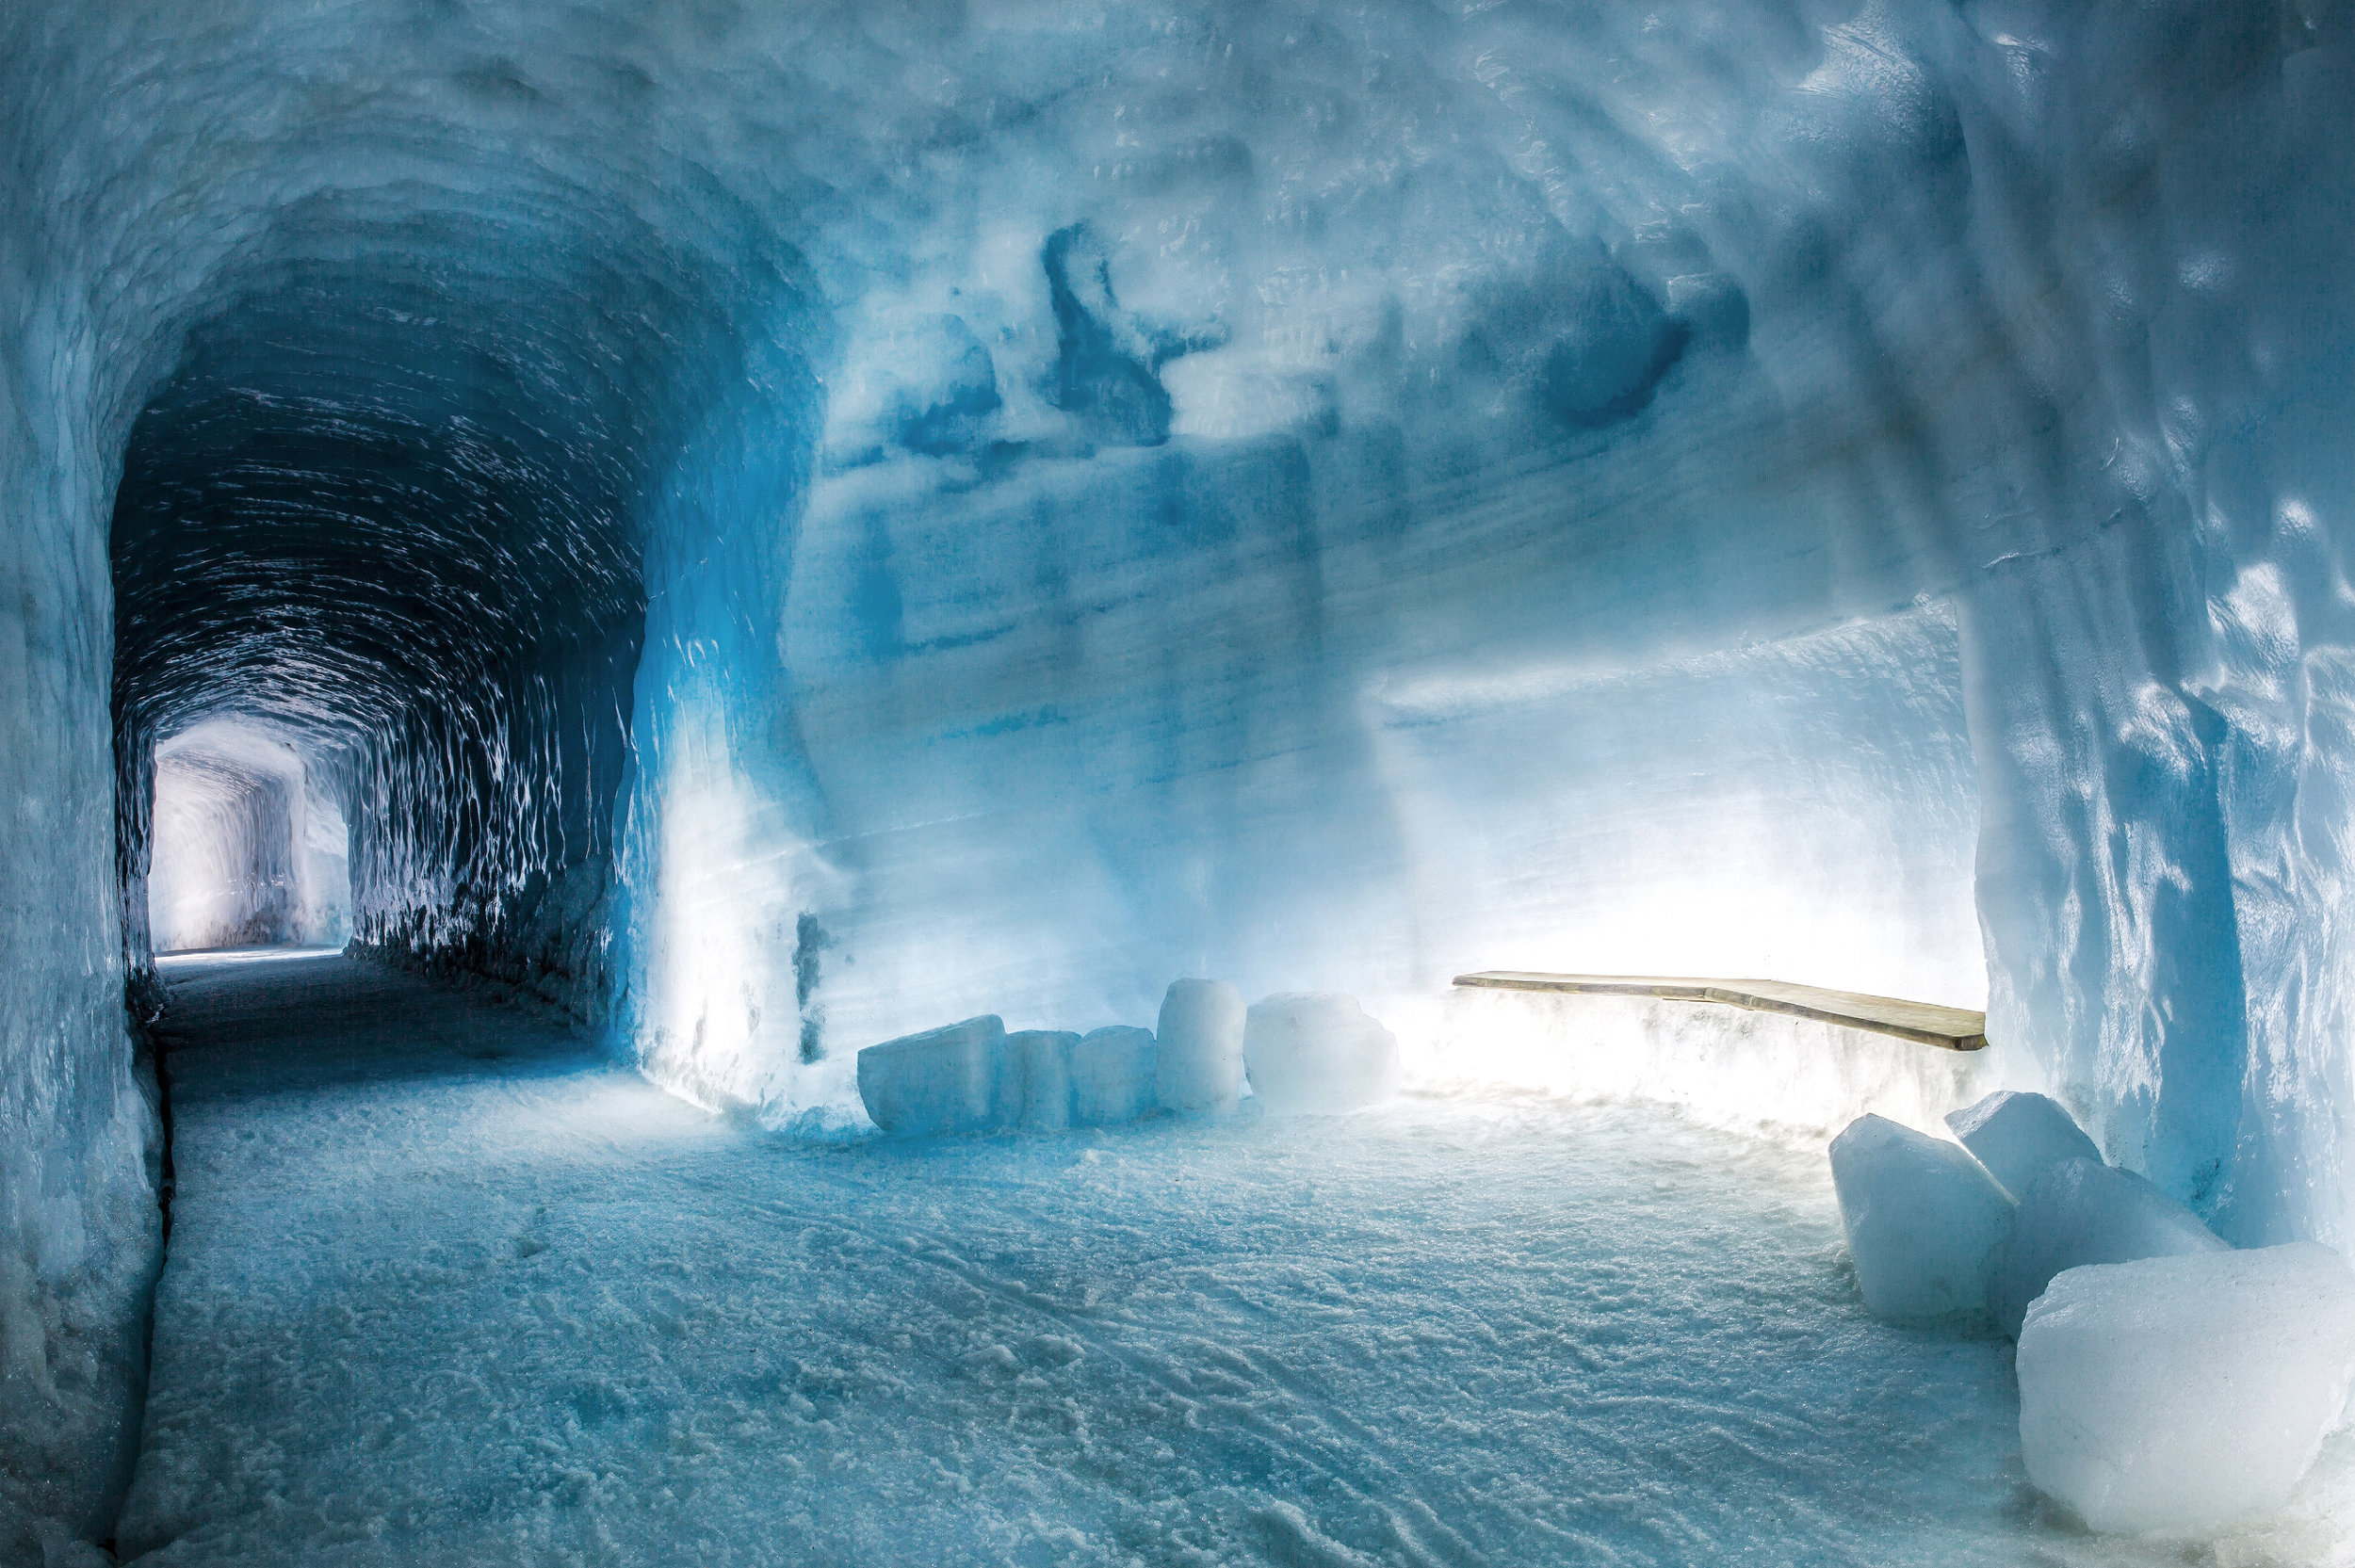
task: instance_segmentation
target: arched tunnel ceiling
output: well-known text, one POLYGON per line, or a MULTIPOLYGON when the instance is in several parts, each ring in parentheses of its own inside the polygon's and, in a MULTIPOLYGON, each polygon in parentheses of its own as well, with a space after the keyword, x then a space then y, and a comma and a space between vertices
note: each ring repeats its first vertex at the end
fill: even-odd
MULTIPOLYGON (((1313 417, 1449 414, 1484 399, 1543 404, 1574 429, 1642 408, 1695 323, 1666 315, 1672 275, 1713 276, 1713 250, 1756 236, 1812 154, 1781 120, 1784 87, 1824 57, 1823 36, 1796 10, 1622 29, 1600 15, 1499 14, 1464 26, 1405 7, 1343 23, 1314 9, 1202 8, 1155 16, 983 8, 953 26, 922 6, 878 8, 589 8, 554 20, 479 8, 424 11, 356 45, 332 20, 268 8, 91 64, 138 82, 147 108, 207 125, 201 166, 185 144, 151 144, 127 171, 204 219, 171 243, 122 236, 121 311, 147 309, 164 378, 130 432, 115 525, 123 702, 165 731, 223 707, 258 707, 343 728, 561 636, 593 639, 631 616, 651 488, 731 386, 852 362, 827 391, 829 459, 865 462, 877 448, 955 456, 966 443, 1051 456, 1232 426, 1230 384, 1313 417), (979 393, 923 372, 941 333, 995 370, 979 393), (1206 348, 1225 352, 1173 412, 1163 364, 1206 348), (1752 162, 1730 139, 1742 123, 1768 130, 1769 155, 1752 162), (1291 348, 1307 330, 1324 342, 1316 364, 1291 348)), ((755 436, 792 468, 816 437, 779 396, 755 436)), ((1702 306, 1748 315, 1742 290, 1722 277, 1702 306)))
MULTIPOLYGON (((1510 877, 1468 880, 1403 768, 1399 691, 1554 691, 1906 614, 1938 675, 1941 757, 1967 739, 1979 773, 1928 789, 1960 841, 1984 783, 2010 836, 1949 864, 1925 972, 1984 978, 1979 935, 2013 957, 2012 1026, 2070 1073, 2152 1051, 2132 1005, 2144 957, 2238 918, 2210 764, 2233 643, 2195 564, 2217 539, 2262 558, 2281 496, 2242 474, 2239 521, 2211 527, 2201 453, 2281 406, 2336 309, 2334 208, 2265 209, 2251 183, 2328 183, 2339 36, 2314 16, 2255 6, 2141 8, 2132 26, 2037 5, 899 6, 755 7, 682 4, 122 11, 126 26, 50 49, 57 81, 12 107, 57 214, 27 263, 96 282, 57 309, 98 344, 96 469, 129 438, 118 517, 122 691, 160 730, 245 705, 351 734, 396 705, 487 713, 513 696, 504 662, 610 640, 645 602, 647 659, 636 665, 637 962, 679 1002, 644 1034, 714 1040, 715 1096, 798 1094, 777 1019, 818 1013, 874 1039, 922 994, 869 961, 822 1003, 801 980, 800 914, 890 943, 935 931, 962 1008, 1073 994, 1226 942, 1242 963, 1306 930, 1334 974, 1383 951, 1435 970, 1431 888, 1494 910, 1510 877), (2057 779, 2142 777, 2110 753, 2144 746, 2171 789, 2122 807, 2209 867, 2188 914, 2105 859, 2057 779), (769 881, 660 918, 741 940, 680 957, 647 921, 686 852, 704 889, 758 865, 769 881), (1070 869, 1072 906, 1020 894, 1045 863, 1070 869), (124 104, 120 124, 76 121, 80 102, 124 104), (1232 862, 1197 876, 1185 834, 1232 862), (2011 671, 1983 648, 2053 651, 2011 671), (2082 936, 2067 910, 2121 912, 2082 936)), ((482 825, 436 825, 395 878, 402 909, 470 907, 432 936, 515 914, 557 863, 482 825)), ((2151 1059, 2173 1105, 2120 1110, 2203 1182, 2232 1138, 2229 1050, 2189 1072, 2151 1059)), ((2247 1038, 2247 1000, 2229 962, 2170 970, 2171 1040, 2247 1038)), ((486 741, 445 795, 517 788, 486 741)), ((379 794, 422 800, 422 762, 379 794)))
MULTIPOLYGON (((783 1123, 855 1104, 848 1047, 984 1010, 1060 1027, 1143 1018, 1173 973, 1226 973, 1247 990, 1349 989, 1403 1027, 1462 969, 1509 965, 1775 973, 1900 995, 1983 985, 1993 1037, 2081 1101, 2106 1149, 2245 1238, 2351 1235, 2347 799, 2355 786, 2347 323, 2355 320, 2355 25, 2333 4, 1907 0, 1090 5, 428 0, 63 0, 0 7, 0 707, 23 785, 0 794, 0 846, 40 896, 0 914, 0 1189, 137 1210, 143 1104, 122 1060, 122 919, 146 742, 239 713, 344 749, 354 929, 389 949, 547 981, 666 1085, 783 1123), (110 645, 127 724, 106 743, 110 645)), ((0 1256, 0 1284, 86 1267, 96 1318, 130 1325, 139 1250, 85 1265, 79 1210, 0 1256)))
POLYGON ((374 194, 367 210, 417 203, 405 217, 370 219, 322 197, 296 205, 216 288, 224 303, 187 331, 176 369, 131 429, 112 530, 118 597, 118 697, 152 729, 170 732, 221 709, 264 713, 347 736, 419 703, 463 703, 502 666, 535 655, 576 655, 628 630, 641 608, 639 506, 663 454, 711 382, 739 370, 744 357, 731 338, 748 289, 776 300, 773 268, 724 272, 642 222, 621 219, 604 234, 585 216, 588 191, 556 213, 513 199, 495 213, 451 211, 449 193, 414 186, 374 194))

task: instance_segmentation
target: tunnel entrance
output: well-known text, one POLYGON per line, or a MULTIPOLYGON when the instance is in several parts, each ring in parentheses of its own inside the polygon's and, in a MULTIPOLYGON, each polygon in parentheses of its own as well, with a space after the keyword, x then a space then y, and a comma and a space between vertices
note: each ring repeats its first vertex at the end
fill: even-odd
POLYGON ((512 947, 547 886, 584 867, 602 885, 624 762, 643 611, 627 398, 613 385, 559 385, 532 356, 531 321, 449 294, 382 256, 369 266, 283 262, 188 335, 178 364, 131 428, 110 548, 117 606, 115 702, 125 925, 135 967, 147 954, 231 945, 363 945, 405 962, 484 968, 512 947))
POLYGON ((350 934, 349 832, 335 784, 265 721, 231 716, 210 719, 156 745, 154 763, 154 800, 147 900, 151 942, 156 954, 246 946, 341 946, 350 934))

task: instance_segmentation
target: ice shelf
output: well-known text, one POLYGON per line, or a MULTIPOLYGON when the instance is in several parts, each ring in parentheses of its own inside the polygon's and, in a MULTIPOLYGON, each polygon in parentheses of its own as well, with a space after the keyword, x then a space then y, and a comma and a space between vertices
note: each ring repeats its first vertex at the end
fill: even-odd
POLYGON ((1562 974, 1515 971, 1486 971, 1456 976, 1456 986, 1569 994, 1649 997, 1666 1000, 1717 1003, 1756 1010, 1780 1013, 1886 1035, 1956 1051, 1975 1051, 1987 1046, 1986 1015, 1980 1011, 1772 980, 1562 974))

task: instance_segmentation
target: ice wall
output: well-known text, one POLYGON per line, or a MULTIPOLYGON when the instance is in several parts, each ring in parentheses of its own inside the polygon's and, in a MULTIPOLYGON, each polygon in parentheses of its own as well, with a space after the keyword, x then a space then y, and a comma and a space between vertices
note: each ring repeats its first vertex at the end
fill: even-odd
POLYGON ((91 2, 8 10, 0 83, 10 226, 0 240, 8 643, 0 719, 25 777, 0 829, 23 897, 1 990, 10 1366, 63 1365, 67 1308, 137 1276, 139 1171, 116 929, 141 924, 107 874, 111 766, 123 763, 126 878, 140 876, 144 748, 228 714, 288 727, 349 818, 354 929, 379 952, 510 975, 603 1020, 662 1082, 780 1119, 845 1105, 857 1044, 983 1010, 1058 1027, 1142 1019, 1172 975, 1213 969, 1252 989, 1343 988, 1410 1026, 1455 966, 1659 962, 1990 1001, 1992 1035, 2132 1164, 2244 1239, 2347 1233, 2346 582, 2349 16, 2334 5, 974 6, 307 8, 91 2))
MULTIPOLYGON (((0 905, 0 1538, 15 1538, 20 1514, 92 1536, 109 1522, 136 1444, 143 1316, 161 1229, 154 1188, 154 1120, 136 1076, 126 1017, 108 693, 111 617, 106 568, 106 513, 116 468, 92 324, 73 270, 41 224, 0 224, 0 842, 9 894, 0 905)), ((35 118, 18 74, 34 41, 17 14, 0 23, 12 65, 0 99, 0 140, 18 154, 0 161, 0 204, 18 214, 47 210, 35 118)))
MULTIPOLYGON (((786 833, 823 944, 802 1033, 855 1043, 989 1007, 1036 1025, 1141 1016, 1161 976, 1202 967, 1259 986, 1338 984, 1400 1011, 1464 962, 1731 968, 1975 1002, 1979 935, 2009 1079, 2052 1084, 2128 1159, 2246 1238, 2341 1230, 2344 1038, 2331 1011, 2336 735, 2329 692, 2334 460, 2308 441, 2340 407, 2343 16, 2259 7, 2077 11, 1890 7, 1823 16, 1713 9, 1186 17, 1069 36, 984 9, 943 80, 989 90, 989 130, 931 157, 933 197, 904 270, 847 287, 821 463, 793 547, 784 662, 819 806, 786 833), (2219 462, 2232 477, 2250 569, 2218 576, 2219 462), (1020 94, 1080 57, 1121 61, 1099 88, 1020 94), (2236 679, 2273 706, 2228 718, 2216 693, 2236 679), (2251 919, 2272 950, 2243 971, 2251 919)), ((705 1053, 787 1104, 801 1094, 785 1028, 737 1029, 705 1053)), ((788 946, 772 924, 764 986, 683 978, 746 1018, 777 991, 788 946)))

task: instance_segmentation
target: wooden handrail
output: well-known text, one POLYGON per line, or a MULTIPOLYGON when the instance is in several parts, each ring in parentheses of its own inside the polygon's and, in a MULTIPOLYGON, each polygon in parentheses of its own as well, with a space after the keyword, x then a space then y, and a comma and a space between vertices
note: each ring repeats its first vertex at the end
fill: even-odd
POLYGON ((1772 980, 1556 974, 1493 970, 1456 976, 1456 986, 1565 994, 1619 995, 1720 1004, 1800 1017, 1846 1027, 1871 1031, 1950 1050, 1973 1051, 1987 1046, 1984 1012, 1772 980))

